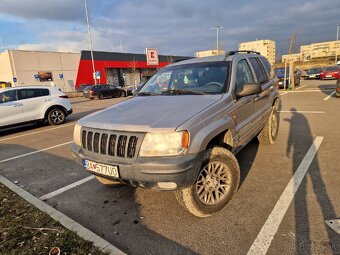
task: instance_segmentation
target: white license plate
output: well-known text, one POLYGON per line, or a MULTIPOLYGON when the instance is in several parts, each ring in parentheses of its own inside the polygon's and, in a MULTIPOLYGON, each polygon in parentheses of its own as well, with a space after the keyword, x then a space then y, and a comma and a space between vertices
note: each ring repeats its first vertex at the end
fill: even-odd
POLYGON ((112 177, 119 178, 119 174, 118 167, 99 163, 88 160, 83 160, 83 165, 86 170, 92 172, 97 173, 108 176, 112 177))
POLYGON ((326 77, 332 77, 332 75, 326 75, 326 77))

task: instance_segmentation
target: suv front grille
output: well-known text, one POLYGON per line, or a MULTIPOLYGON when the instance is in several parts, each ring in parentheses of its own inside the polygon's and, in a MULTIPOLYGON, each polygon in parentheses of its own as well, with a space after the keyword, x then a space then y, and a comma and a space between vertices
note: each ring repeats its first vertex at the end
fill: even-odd
POLYGON ((141 145, 142 137, 143 139, 144 134, 140 133, 132 133, 116 131, 96 130, 90 130, 86 128, 82 130, 82 135, 81 139, 84 152, 92 153, 104 156, 110 158, 128 159, 133 159, 137 157, 138 151, 141 145))

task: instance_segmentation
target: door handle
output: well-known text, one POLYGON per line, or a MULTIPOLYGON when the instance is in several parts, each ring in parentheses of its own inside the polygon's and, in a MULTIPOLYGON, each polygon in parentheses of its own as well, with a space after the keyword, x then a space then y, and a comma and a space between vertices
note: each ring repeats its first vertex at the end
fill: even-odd
POLYGON ((275 90, 274 89, 274 86, 272 86, 268 89, 271 91, 275 90))
POLYGON ((23 106, 21 105, 23 104, 17 103, 12 106, 14 107, 18 107, 23 106))
POLYGON ((44 102, 51 101, 51 99, 45 99, 44 102))
POLYGON ((253 100, 257 101, 260 100, 263 96, 260 95, 256 95, 255 99, 253 100))

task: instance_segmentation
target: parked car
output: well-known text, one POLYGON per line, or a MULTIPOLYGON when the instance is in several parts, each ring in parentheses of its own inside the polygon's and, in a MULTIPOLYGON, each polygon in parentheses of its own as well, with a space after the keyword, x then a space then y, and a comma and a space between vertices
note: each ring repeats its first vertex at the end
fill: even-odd
POLYGON ((72 146, 73 155, 85 170, 95 175, 100 182, 110 185, 122 183, 158 190, 174 190, 179 203, 192 214, 199 217, 209 216, 223 209, 238 190, 240 179, 240 168, 235 154, 255 137, 263 144, 273 144, 278 137, 279 123, 278 109, 279 101, 279 90, 276 77, 271 74, 271 66, 267 59, 259 54, 251 51, 232 51, 224 55, 186 60, 171 64, 159 70, 139 91, 135 97, 83 118, 78 121, 74 129, 74 142, 72 146), (158 77, 165 75, 168 77, 166 90, 154 84, 158 77))
POLYGON ((89 86, 95 86, 92 84, 80 84, 76 89, 77 92, 83 92, 84 89, 89 86))
POLYGON ((312 68, 308 70, 306 74, 306 78, 304 79, 320 79, 320 73, 322 69, 320 68, 312 68))
POLYGON ((322 70, 320 73, 320 78, 321 80, 328 79, 337 79, 338 76, 340 72, 340 66, 336 65, 337 66, 330 66, 323 69, 322 70))
POLYGON ((124 97, 127 95, 126 90, 121 87, 107 84, 98 84, 98 85, 86 87, 83 91, 83 96, 90 99, 99 98, 97 99, 101 100, 105 98, 120 97, 124 97))
MULTIPOLYGON (((280 88, 284 88, 284 84, 285 68, 276 68, 275 70, 274 68, 274 73, 277 78, 278 78, 279 82, 279 86, 280 88)), ((294 81, 295 86, 299 86, 300 84, 301 76, 301 72, 297 69, 295 69, 294 73, 295 83, 294 81)), ((286 84, 286 88, 288 88, 290 87, 289 80, 289 68, 286 68, 286 78, 285 80, 286 84)))
POLYGON ((66 117, 72 113, 72 107, 67 95, 56 87, 40 86, 25 86, 21 87, 16 87, 0 89, 0 128, 31 122, 35 122, 39 121, 48 122, 52 125, 58 125, 64 123, 66 119, 66 117))

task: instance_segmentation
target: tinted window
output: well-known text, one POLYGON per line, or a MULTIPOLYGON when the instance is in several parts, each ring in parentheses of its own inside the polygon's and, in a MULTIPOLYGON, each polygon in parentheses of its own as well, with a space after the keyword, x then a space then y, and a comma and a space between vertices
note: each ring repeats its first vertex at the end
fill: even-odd
POLYGON ((9 90, 11 91, 7 91, 0 93, 0 103, 4 103, 14 101, 18 100, 17 99, 17 91, 15 90, 9 90))
POLYGON ((258 58, 249 58, 250 61, 252 65, 256 75, 257 79, 260 85, 264 83, 268 80, 267 76, 264 72, 263 68, 257 59, 258 58))
POLYGON ((236 78, 236 90, 238 91, 242 91, 243 85, 246 83, 254 83, 254 79, 252 73, 248 64, 246 60, 244 59, 242 60, 240 60, 237 65, 236 78))
POLYGON ((88 86, 83 90, 86 91, 90 90, 94 87, 92 86, 88 86))
POLYGON ((49 90, 47 89, 22 89, 18 90, 18 99, 20 100, 32 98, 46 96, 50 95, 49 94, 49 90))
POLYGON ((269 75, 271 79, 274 77, 274 73, 272 71, 271 65, 267 59, 263 57, 260 58, 262 63, 266 70, 268 75, 269 75))

